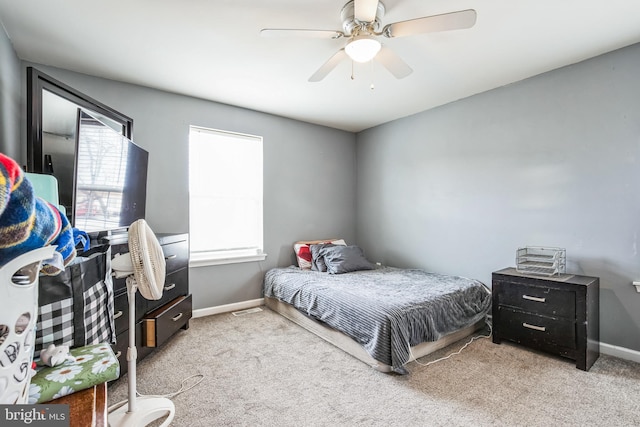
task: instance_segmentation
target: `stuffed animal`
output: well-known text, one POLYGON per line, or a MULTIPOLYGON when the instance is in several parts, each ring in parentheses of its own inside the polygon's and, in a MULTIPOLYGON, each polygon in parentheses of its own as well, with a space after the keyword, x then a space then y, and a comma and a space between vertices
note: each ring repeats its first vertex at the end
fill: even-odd
POLYGON ((68 360, 75 362, 76 358, 69 354, 69 346, 55 346, 54 344, 50 344, 45 350, 41 351, 40 356, 41 361, 45 364, 52 367, 59 365, 63 363, 68 360))

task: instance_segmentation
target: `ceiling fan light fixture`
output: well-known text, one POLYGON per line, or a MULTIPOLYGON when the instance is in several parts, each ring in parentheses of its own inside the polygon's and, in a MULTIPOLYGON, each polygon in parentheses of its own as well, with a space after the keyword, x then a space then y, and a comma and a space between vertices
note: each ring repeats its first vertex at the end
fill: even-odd
POLYGON ((367 62, 373 59, 381 49, 381 42, 370 36, 356 36, 345 46, 345 51, 352 60, 363 63, 367 62))

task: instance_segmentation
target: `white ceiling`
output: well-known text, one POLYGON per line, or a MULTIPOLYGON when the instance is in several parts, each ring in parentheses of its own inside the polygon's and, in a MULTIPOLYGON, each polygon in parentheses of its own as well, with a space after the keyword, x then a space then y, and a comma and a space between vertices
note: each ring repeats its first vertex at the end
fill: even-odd
POLYGON ((415 72, 400 81, 378 64, 355 64, 355 80, 351 79, 351 63, 345 60, 321 82, 311 84, 306 80, 332 55, 345 44, 344 40, 264 38, 259 35, 261 28, 299 28, 341 30, 340 10, 347 0, 111 0, 107 2, 80 0, 0 0, 0 19, 20 59, 106 78, 147 86, 351 131, 358 131, 636 43, 640 42, 640 0, 383 0, 386 8, 383 24, 470 8, 477 10, 477 24, 470 29, 381 40, 412 67, 415 72))

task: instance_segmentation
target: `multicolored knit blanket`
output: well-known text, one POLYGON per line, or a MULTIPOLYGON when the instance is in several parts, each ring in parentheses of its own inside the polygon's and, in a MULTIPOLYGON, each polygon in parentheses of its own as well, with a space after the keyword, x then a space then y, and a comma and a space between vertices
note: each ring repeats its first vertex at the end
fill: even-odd
MULTIPOLYGON (((16 162, 0 152, 0 267, 15 258, 32 250, 49 245, 57 245, 56 251, 62 255, 65 267, 75 258, 76 254, 73 232, 66 216, 59 211, 57 207, 34 195, 33 187, 16 162)), ((41 268, 41 273, 49 275, 57 275, 61 270, 52 264, 46 264, 41 268)))

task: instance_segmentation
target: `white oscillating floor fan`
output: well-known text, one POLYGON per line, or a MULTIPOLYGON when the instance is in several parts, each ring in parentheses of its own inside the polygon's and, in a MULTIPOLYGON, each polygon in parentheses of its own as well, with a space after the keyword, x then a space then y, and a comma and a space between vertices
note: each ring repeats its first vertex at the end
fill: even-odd
POLYGON ((162 397, 137 397, 136 392, 136 367, 137 353, 135 337, 135 295, 138 290, 145 299, 159 300, 162 296, 166 272, 166 264, 162 248, 153 232, 144 220, 140 219, 134 222, 129 228, 128 235, 129 253, 115 256, 111 266, 116 278, 126 277, 129 306, 129 345, 127 354, 128 366, 128 405, 123 405, 108 414, 109 426, 145 426, 155 420, 166 417, 160 427, 169 425, 175 414, 175 408, 173 403, 170 399, 162 397))

